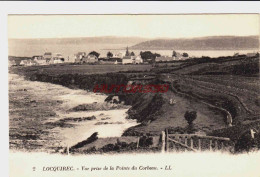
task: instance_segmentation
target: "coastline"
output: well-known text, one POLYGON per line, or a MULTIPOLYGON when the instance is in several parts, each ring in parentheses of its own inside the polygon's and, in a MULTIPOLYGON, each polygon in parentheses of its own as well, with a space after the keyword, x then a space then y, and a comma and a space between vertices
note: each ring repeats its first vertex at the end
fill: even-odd
POLYGON ((104 95, 91 93, 81 90, 76 89, 72 90, 62 86, 49 83, 39 82, 35 82, 28 80, 23 80, 22 76, 11 74, 9 72, 9 86, 10 108, 9 112, 10 124, 10 148, 20 150, 26 149, 30 151, 43 151, 56 152, 68 146, 72 146, 77 143, 84 140, 94 132, 99 132, 98 138, 111 137, 120 137, 125 129, 138 124, 133 120, 126 119, 126 113, 129 108, 128 106, 115 105, 104 102, 106 96, 104 95), (91 110, 85 111, 73 111, 72 109, 81 105, 87 105, 92 106, 91 110), (18 130, 16 126, 20 127, 18 130), (24 142, 24 144, 19 143, 24 142))
MULTIPOLYGON (((112 73, 100 74, 94 73, 77 73, 77 67, 73 67, 74 73, 68 73, 62 70, 60 71, 58 66, 50 66, 15 67, 13 72, 23 75, 29 80, 34 81, 38 81, 61 85, 68 88, 92 91, 95 85, 107 84, 126 85, 131 83, 148 84, 162 84, 166 83, 172 85, 167 93, 139 93, 131 94, 122 92, 106 94, 106 102, 112 101, 114 96, 118 97, 120 105, 122 103, 131 107, 128 111, 128 119, 135 119, 140 125, 130 127, 124 131, 122 139, 129 137, 145 137, 145 141, 148 141, 149 137, 155 138, 155 143, 156 149, 160 147, 159 139, 161 132, 168 128, 170 132, 177 133, 186 133, 190 131, 184 118, 185 111, 193 110, 197 112, 198 116, 194 123, 192 132, 196 134, 221 136, 230 138, 232 141, 236 141, 240 134, 226 133, 235 130, 236 131, 248 126, 258 119, 258 115, 253 112, 248 112, 248 104, 251 104, 257 111, 258 107, 254 102, 244 99, 248 97, 254 98, 258 93, 255 85, 249 85, 252 92, 242 89, 234 89, 234 87, 243 88, 246 84, 255 83, 256 78, 254 73, 236 73, 236 67, 241 66, 241 61, 245 60, 251 62, 249 66, 254 68, 257 58, 253 57, 237 56, 239 57, 221 57, 214 60, 208 59, 187 60, 183 65, 182 62, 175 65, 164 65, 156 67, 150 70, 140 70, 140 65, 138 70, 123 71, 112 73), (226 119, 227 114, 232 115, 234 128, 227 126, 226 119), (253 75, 252 82, 247 82, 247 76, 253 75), (169 105, 170 99, 175 100, 177 104, 169 105), (238 85, 236 81, 238 78, 244 85, 238 85), (206 73, 210 68, 213 73, 206 73), (226 70, 230 64, 234 64, 226 70), (225 72, 222 76, 217 73, 222 73, 225 72), (248 94, 239 94, 245 92, 248 94), (215 71, 217 75, 213 75, 215 71), (234 76, 228 74, 234 74, 234 76)), ((120 139, 115 139, 116 145, 105 146, 102 152, 108 149, 114 150, 124 146, 128 148, 137 147, 136 140, 125 146, 125 142, 121 142, 120 139)), ((80 153, 90 153, 97 152, 97 149, 88 150, 83 148, 80 153)), ((93 65, 83 65, 86 71, 93 65)), ((97 67, 109 67, 104 64, 97 67)), ((253 125, 258 127, 258 124, 253 125)))

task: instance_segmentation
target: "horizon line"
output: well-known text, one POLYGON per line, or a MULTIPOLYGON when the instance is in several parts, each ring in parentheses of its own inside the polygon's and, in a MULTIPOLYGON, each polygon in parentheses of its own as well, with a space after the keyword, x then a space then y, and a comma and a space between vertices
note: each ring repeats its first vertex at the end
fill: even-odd
POLYGON ((190 39, 199 38, 216 37, 258 37, 256 36, 260 37, 260 35, 254 34, 256 35, 218 35, 206 36, 188 37, 177 37, 179 38, 171 37, 149 37, 131 36, 91 36, 73 37, 49 37, 29 38, 8 38, 8 40, 25 40, 42 39, 64 39, 81 38, 110 38, 139 38, 155 40, 158 39, 190 39))

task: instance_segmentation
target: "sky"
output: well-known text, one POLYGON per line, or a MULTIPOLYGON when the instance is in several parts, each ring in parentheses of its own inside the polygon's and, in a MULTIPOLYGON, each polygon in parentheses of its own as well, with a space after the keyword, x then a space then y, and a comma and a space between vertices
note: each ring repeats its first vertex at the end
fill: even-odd
POLYGON ((8 15, 8 38, 58 38, 81 37, 112 36, 136 37, 155 38, 187 38, 209 36, 220 36, 227 35, 238 36, 259 35, 259 15, 255 14, 217 14, 213 15, 8 15))

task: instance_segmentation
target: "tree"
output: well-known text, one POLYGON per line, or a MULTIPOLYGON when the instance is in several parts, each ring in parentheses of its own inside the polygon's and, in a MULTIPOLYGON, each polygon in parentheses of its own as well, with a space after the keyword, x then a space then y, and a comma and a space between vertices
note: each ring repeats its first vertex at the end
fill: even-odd
POLYGON ((188 57, 189 56, 188 53, 183 53, 182 56, 184 57, 188 57))
POLYGON ((190 126, 191 125, 192 125, 194 120, 197 118, 197 112, 195 111, 186 111, 184 117, 190 126))
POLYGON ((155 59, 157 58, 155 57, 160 57, 161 55, 157 53, 154 53, 152 59, 153 68, 156 62, 155 59))
POLYGON ((157 53, 155 53, 154 56, 154 58, 159 57, 161 57, 161 55, 157 53))
POLYGON ((177 57, 177 53, 178 52, 174 51, 173 50, 172 57, 177 57))
POLYGON ((152 59, 153 57, 153 55, 151 51, 146 51, 141 53, 139 54, 141 54, 141 58, 145 61, 149 60, 147 59, 152 59))
POLYGON ((135 53, 132 51, 130 54, 130 56, 135 56, 135 53))
POLYGON ((98 58, 100 54, 95 51, 93 51, 88 54, 90 55, 94 55, 98 58))
POLYGON ((113 54, 109 51, 107 54, 108 59, 109 58, 113 57, 113 54))
POLYGON ((158 57, 160 57, 162 55, 155 53, 154 54, 150 51, 146 51, 144 52, 140 52, 141 58, 145 61, 149 61, 147 62, 154 63, 155 62, 155 58, 158 57))

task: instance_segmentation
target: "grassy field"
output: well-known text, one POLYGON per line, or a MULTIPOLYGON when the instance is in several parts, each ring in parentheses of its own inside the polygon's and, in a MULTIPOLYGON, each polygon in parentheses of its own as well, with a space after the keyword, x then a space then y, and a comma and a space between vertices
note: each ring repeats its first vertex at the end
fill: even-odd
POLYGON ((257 77, 253 77, 233 76, 193 76, 195 77, 191 77, 201 86, 202 86, 216 90, 218 90, 223 93, 228 93, 234 97, 237 97, 242 103, 244 107, 246 107, 247 111, 253 114, 258 114, 260 111, 260 97, 259 99, 260 91, 259 78, 257 77))
POLYGON ((247 58, 223 62, 211 62, 194 64, 183 67, 179 66, 175 67, 160 67, 161 73, 166 73, 171 76, 174 82, 173 84, 175 88, 181 92, 191 96, 195 98, 199 101, 203 101, 209 103, 214 106, 225 109, 232 115, 233 121, 233 125, 238 125, 253 122, 260 119, 259 110, 260 112, 260 95, 259 70, 258 66, 259 58, 255 57, 247 58))
POLYGON ((21 67, 14 67, 10 70, 16 70, 21 72, 30 73, 37 72, 46 73, 49 75, 53 75, 72 74, 94 74, 111 73, 115 72, 140 71, 148 71, 153 67, 150 65, 86 65, 80 65, 62 64, 58 64, 56 65, 37 66, 21 67))

